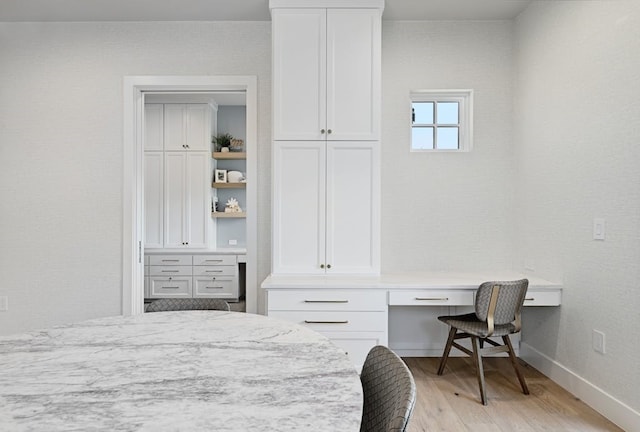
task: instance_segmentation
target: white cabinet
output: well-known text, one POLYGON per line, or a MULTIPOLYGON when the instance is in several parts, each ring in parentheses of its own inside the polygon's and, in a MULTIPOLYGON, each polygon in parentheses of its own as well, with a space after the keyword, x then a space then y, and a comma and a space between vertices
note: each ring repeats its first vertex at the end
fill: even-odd
POLYGON ((144 149, 145 151, 150 150, 162 151, 164 148, 164 104, 145 104, 145 112, 144 149))
POLYGON ((144 201, 145 223, 145 248, 162 248, 164 245, 163 223, 164 219, 163 204, 164 200, 164 153, 161 151, 144 151, 144 201))
POLYGON ((379 140, 380 92, 381 10, 377 9, 303 9, 277 8, 272 10, 273 34, 273 74, 274 140, 379 140))
POLYGON ((187 150, 199 150, 210 151, 211 110, 208 104, 164 104, 164 151, 187 150))
POLYGON ((336 274, 345 273, 376 274, 379 270, 379 165, 379 150, 377 142, 278 141, 274 146, 273 178, 274 190, 273 273, 304 273, 308 274, 331 273, 336 274))
POLYGON ((268 316, 288 320, 310 328, 323 334, 343 349, 358 370, 361 369, 368 352, 374 345, 387 345, 387 315, 386 290, 376 290, 322 289, 318 290, 310 289, 288 290, 269 290, 267 300, 268 316))
POLYGON ((210 173, 209 164, 211 155, 207 152, 164 152, 164 247, 171 248, 203 248, 207 246, 208 234, 208 218, 210 211, 210 204, 209 181, 210 173))

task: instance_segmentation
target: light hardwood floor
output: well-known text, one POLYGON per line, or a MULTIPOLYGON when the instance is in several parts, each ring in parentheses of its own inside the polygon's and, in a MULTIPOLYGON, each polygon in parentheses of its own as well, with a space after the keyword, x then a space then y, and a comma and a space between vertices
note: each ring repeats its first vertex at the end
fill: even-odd
POLYGON ((417 389, 417 400, 407 432, 432 431, 490 431, 494 432, 563 431, 585 432, 592 431, 623 431, 615 425, 532 367, 522 362, 524 373, 531 395, 523 394, 508 358, 487 358, 483 360, 487 390, 488 406, 483 406, 480 402, 478 387, 473 361, 469 358, 452 358, 448 362, 444 373, 441 377, 436 374, 440 358, 403 358, 414 375, 417 389))

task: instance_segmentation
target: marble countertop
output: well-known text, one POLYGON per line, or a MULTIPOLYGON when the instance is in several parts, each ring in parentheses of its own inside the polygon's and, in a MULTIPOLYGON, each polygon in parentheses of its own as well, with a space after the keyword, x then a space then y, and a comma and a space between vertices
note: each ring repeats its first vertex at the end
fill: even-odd
POLYGON ((261 287, 265 289, 302 288, 349 288, 384 289, 389 290, 402 289, 477 289, 482 282, 489 281, 529 279, 529 289, 540 289, 561 290, 562 284, 545 280, 539 277, 510 271, 486 271, 484 272, 418 272, 386 273, 378 276, 338 275, 270 275, 262 283, 261 287))
POLYGON ((0 337, 0 430, 7 431, 257 431, 359 431, 362 405, 362 391, 358 375, 342 351, 323 336, 301 326, 267 317, 242 313, 211 311, 149 313, 131 317, 111 317, 17 335, 0 337))

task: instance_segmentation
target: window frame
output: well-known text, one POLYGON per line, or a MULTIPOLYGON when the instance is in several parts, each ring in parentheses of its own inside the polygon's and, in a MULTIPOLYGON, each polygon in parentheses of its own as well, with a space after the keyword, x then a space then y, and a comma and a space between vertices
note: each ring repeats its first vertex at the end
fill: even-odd
POLYGON ((409 144, 410 152, 422 153, 427 152, 468 152, 472 150, 473 136, 473 89, 455 89, 453 90, 414 90, 410 92, 409 115, 410 135, 409 144), (434 117, 438 102, 456 102, 459 104, 458 133, 458 149, 441 149, 437 148, 437 127, 450 127, 453 125, 444 123, 438 125, 437 116, 434 120, 434 149, 422 149, 413 147, 413 132, 414 124, 412 120, 413 106, 414 102, 429 102, 434 103, 434 117))

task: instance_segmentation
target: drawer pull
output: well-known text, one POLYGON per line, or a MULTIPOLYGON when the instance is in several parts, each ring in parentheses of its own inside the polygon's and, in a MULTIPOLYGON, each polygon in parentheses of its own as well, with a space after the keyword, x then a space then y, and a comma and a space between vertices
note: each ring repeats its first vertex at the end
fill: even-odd
POLYGON ((525 301, 533 301, 536 299, 534 298, 525 298, 525 301))
POLYGON ((222 289, 225 287, 221 286, 207 286, 204 288, 209 289, 222 289))
POLYGON ((205 260, 205 262, 221 262, 224 260, 220 259, 207 259, 209 260, 205 260))
POLYGON ((415 300, 422 301, 447 301, 450 299, 446 297, 438 298, 432 297, 434 298, 420 297, 415 297, 415 300))
POLYGON ((347 303, 350 301, 346 300, 304 300, 305 303, 347 303))
POLYGON ((303 322, 310 324, 348 324, 349 322, 348 320, 340 321, 322 321, 310 320, 306 320, 303 322))
POLYGON ((207 270, 204 272, 210 272, 221 273, 224 271, 222 270, 207 270))
POLYGON ((181 260, 177 259, 164 259, 160 261, 164 262, 178 262, 181 260))
POLYGON ((165 289, 179 289, 179 287, 177 286, 165 286, 161 288, 165 289))
POLYGON ((163 270, 160 272, 168 273, 175 272, 179 272, 179 270, 163 270))

